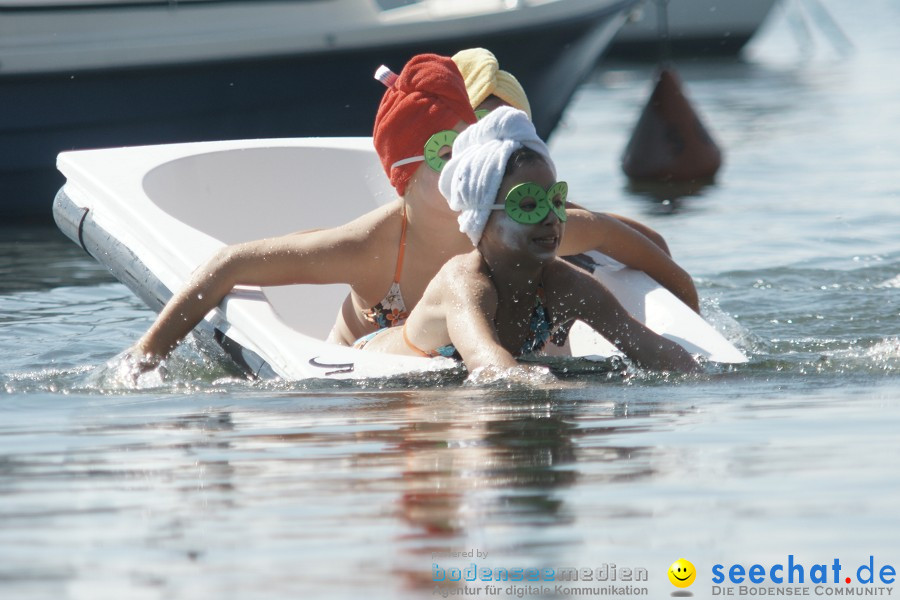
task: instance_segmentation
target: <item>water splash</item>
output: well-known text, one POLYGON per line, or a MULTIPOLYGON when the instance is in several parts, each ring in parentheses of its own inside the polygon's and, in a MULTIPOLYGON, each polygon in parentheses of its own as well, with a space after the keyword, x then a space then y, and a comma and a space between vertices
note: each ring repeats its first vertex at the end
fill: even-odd
POLYGON ((466 380, 467 384, 479 386, 494 386, 498 384, 508 387, 513 386, 534 386, 547 385, 556 382, 556 378, 547 367, 535 365, 520 365, 510 368, 504 368, 492 366, 480 367, 473 370, 466 380))
POLYGON ((893 288, 895 289, 900 288, 900 273, 898 275, 892 278, 877 284, 873 287, 882 289, 887 288, 893 288))
POLYGON ((881 373, 887 375, 893 375, 900 374, 900 337, 892 337, 875 343, 869 346, 860 345, 845 349, 836 351, 830 358, 836 368, 846 372, 881 373))
POLYGON ((765 341, 720 307, 718 298, 704 298, 701 302, 701 313, 710 325, 730 342, 743 351, 748 353, 759 352, 765 348, 765 341))

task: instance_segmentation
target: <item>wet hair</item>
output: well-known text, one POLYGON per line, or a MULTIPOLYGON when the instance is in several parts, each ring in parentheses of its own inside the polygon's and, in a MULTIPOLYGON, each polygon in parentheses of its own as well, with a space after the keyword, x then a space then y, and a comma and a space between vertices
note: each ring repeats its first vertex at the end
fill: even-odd
POLYGON ((505 178, 516 172, 521 167, 538 163, 548 164, 544 156, 537 152, 527 147, 523 146, 513 152, 508 161, 503 176, 505 178))

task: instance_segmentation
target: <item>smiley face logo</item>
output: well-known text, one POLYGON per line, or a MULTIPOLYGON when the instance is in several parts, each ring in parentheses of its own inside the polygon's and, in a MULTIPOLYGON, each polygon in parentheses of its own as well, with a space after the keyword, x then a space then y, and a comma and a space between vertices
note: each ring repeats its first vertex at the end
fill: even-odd
POLYGON ((696 570, 693 564, 684 558, 680 558, 670 566, 667 574, 670 581, 674 586, 681 588, 689 587, 694 581, 696 577, 696 570))

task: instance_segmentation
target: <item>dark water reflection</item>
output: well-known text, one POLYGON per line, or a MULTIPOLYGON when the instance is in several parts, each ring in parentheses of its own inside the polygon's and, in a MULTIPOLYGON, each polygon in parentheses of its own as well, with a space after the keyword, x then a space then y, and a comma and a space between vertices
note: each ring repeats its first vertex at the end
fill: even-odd
MULTIPOLYGON (((138 591, 156 597, 195 597, 191 589, 228 597, 295 597, 300 593, 318 597, 432 597, 432 565, 482 566, 645 565, 687 548, 708 562, 715 536, 756 549, 801 538, 814 519, 828 518, 836 531, 855 531, 854 548, 884 548, 878 528, 865 525, 873 515, 885 515, 900 491, 884 474, 896 451, 897 407, 881 408, 891 388, 810 391, 808 384, 783 382, 776 397, 768 386, 755 393, 744 383, 600 384, 575 380, 540 389, 489 389, 461 386, 401 391, 304 390, 225 382, 193 391, 123 395, 31 394, 8 397, 0 404, 0 548, 4 549, 0 583, 14 598, 34 590, 59 597, 74 589, 84 598, 138 591), (434 558, 474 549, 490 553, 484 560, 434 558), (755 523, 780 528, 778 535, 751 533, 755 523), (869 490, 864 498, 849 493, 851 489, 869 490)), ((808 552, 816 537, 789 545, 808 552)))
POLYGON ((583 392, 574 388, 567 400, 554 390, 523 390, 493 393, 488 398, 476 391, 453 390, 376 394, 370 399, 292 395, 257 404, 228 398, 188 399, 79 400, 73 403, 48 400, 58 411, 48 415, 36 406, 24 408, 41 422, 24 425, 25 414, 4 421, 0 433, 4 446, 0 463, 0 547, 25 536, 32 551, 54 545, 37 567, 26 568, 31 551, 9 558, 0 579, 15 588, 49 580, 74 581, 86 578, 84 558, 98 569, 91 577, 137 580, 115 561, 116 547, 127 547, 140 556, 150 547, 163 554, 144 564, 156 586, 171 590, 185 586, 184 575, 170 563, 220 569, 231 563, 237 545, 257 548, 278 566, 299 559, 324 576, 289 578, 295 586, 336 585, 327 556, 340 553, 344 565, 358 565, 353 575, 342 575, 349 586, 383 578, 386 567, 407 591, 430 587, 431 553, 457 550, 483 531, 496 531, 488 544, 492 552, 515 554, 528 547, 568 545, 566 538, 541 540, 534 530, 570 529, 578 518, 564 496, 580 479, 579 461, 611 466, 600 478, 609 484, 652 477, 641 448, 602 444, 607 435, 628 431, 625 407, 614 402, 590 403, 575 399, 583 392), (65 521, 66 531, 60 537, 52 523, 65 521), (288 554, 271 557, 278 547, 288 554))

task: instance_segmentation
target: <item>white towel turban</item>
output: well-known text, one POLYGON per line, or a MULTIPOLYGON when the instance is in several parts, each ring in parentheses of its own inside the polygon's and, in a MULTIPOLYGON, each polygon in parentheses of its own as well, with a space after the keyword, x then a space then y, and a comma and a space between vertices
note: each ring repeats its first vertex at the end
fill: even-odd
POLYGON ((496 199, 509 158, 518 148, 527 147, 542 155, 555 175, 555 168, 546 145, 537 135, 533 125, 525 113, 510 106, 497 108, 474 125, 470 126, 458 136, 453 145, 452 157, 444 166, 439 179, 439 189, 448 202, 450 208, 460 213, 458 219, 460 231, 468 235, 473 244, 477 246, 496 199))

